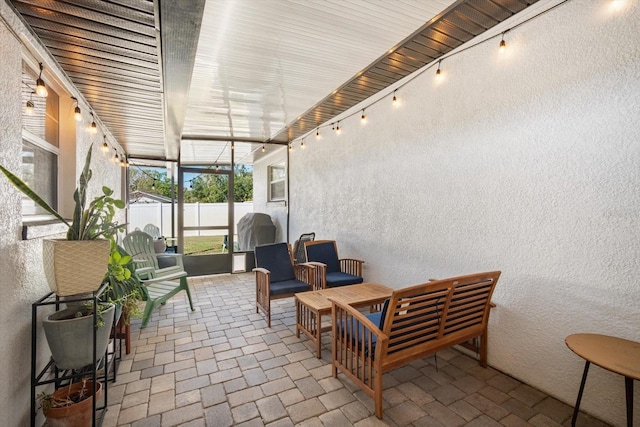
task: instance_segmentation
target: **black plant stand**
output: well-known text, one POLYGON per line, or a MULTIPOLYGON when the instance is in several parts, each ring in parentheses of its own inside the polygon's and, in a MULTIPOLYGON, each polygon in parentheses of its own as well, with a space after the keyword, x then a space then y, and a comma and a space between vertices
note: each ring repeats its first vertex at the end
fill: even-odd
MULTIPOLYGON (((96 330, 93 331, 93 363, 79 370, 63 370, 58 368, 51 357, 46 365, 42 369, 38 369, 38 329, 38 311, 41 307, 54 306, 56 311, 60 310, 60 303, 71 302, 93 303, 95 308, 99 302, 99 297, 106 289, 108 285, 104 285, 90 296, 62 300, 52 292, 32 304, 32 330, 31 353, 31 410, 30 423, 31 427, 35 427, 36 417, 38 409, 36 395, 38 387, 54 383, 56 390, 78 379, 88 377, 94 384, 93 397, 93 427, 101 426, 107 409, 108 397, 108 383, 116 381, 118 363, 122 356, 121 340, 116 332, 116 325, 118 321, 118 316, 114 316, 111 332, 112 342, 108 345, 104 355, 98 355, 96 345, 96 330), (95 397, 96 385, 99 380, 103 383, 102 387, 104 395, 104 405, 97 406, 97 398, 95 397)), ((94 325, 97 321, 97 311, 93 310, 94 325)), ((46 345, 44 350, 49 351, 46 345)))

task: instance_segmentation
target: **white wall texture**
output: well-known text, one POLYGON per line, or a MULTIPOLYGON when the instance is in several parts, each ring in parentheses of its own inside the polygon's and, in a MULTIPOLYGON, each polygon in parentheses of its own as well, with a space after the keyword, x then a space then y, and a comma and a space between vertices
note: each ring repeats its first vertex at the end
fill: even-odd
MULTIPOLYGON (((0 360, 0 411, 2 418, 0 425, 13 426, 29 425, 31 334, 31 304, 49 292, 42 267, 42 239, 21 240, 22 225, 20 212, 21 194, 1 175, 0 180, 0 193, 3 197, 3 202, 0 206, 0 236, 0 294, 2 298, 2 309, 0 313, 0 346, 2 353, 0 360)), ((5 2, 0 2, 0 83, 0 163, 12 171, 19 171, 21 156, 22 103, 20 93, 23 46, 17 37, 18 34, 37 46, 36 42, 5 2)), ((102 134, 91 138, 85 130, 89 124, 86 120, 77 125, 75 142, 76 178, 80 173, 88 146, 94 142, 92 168, 94 173, 90 193, 91 197, 101 194, 101 186, 105 185, 115 190, 115 197, 121 197, 121 168, 102 155, 97 147, 102 141, 102 134)), ((40 361, 48 358, 46 342, 39 325, 38 330, 39 337, 40 361)), ((40 50, 46 68, 55 67, 53 61, 44 51, 40 50)), ((72 192, 66 192, 58 197, 72 199, 72 192)), ((61 141, 64 147, 72 146, 75 141, 61 141)), ((61 99, 69 94, 59 93, 61 99)), ((61 159, 64 168, 70 168, 61 159)))
MULTIPOLYGON (((564 345, 566 335, 580 332, 603 333, 640 341, 640 267, 640 1, 627 1, 617 13, 612 13, 610 1, 573 0, 507 33, 507 52, 498 53, 498 38, 442 61, 443 78, 436 82, 434 69, 423 74, 397 92, 402 107, 392 109, 391 96, 367 109, 368 124, 361 126, 359 114, 341 122, 342 134, 337 136, 325 127, 321 139, 307 138, 305 151, 295 150, 290 156, 290 238, 312 230, 318 238, 337 239, 340 255, 365 259, 365 279, 397 288, 424 282, 433 277, 445 277, 495 269, 504 271, 495 293, 489 333, 489 364, 574 406, 584 362, 564 345)), ((623 378, 592 365, 581 408, 617 426, 625 423, 623 378)), ((636 410, 635 421, 640 423, 640 411, 636 410)))
MULTIPOLYGON (((274 165, 287 161, 287 151, 286 147, 279 147, 271 144, 268 148, 269 151, 266 156, 254 164, 253 176, 254 188, 253 194, 254 198, 253 202, 254 212, 263 213, 270 215, 276 227, 276 242, 282 242, 287 241, 288 203, 282 202, 268 202, 268 188, 269 184, 268 167, 274 165)), ((236 216, 236 223, 240 218, 236 216)))

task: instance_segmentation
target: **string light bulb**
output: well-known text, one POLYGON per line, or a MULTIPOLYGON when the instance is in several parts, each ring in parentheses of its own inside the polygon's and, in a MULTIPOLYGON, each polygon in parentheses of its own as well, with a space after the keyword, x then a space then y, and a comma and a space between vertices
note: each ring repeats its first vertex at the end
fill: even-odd
POLYGON ((97 124, 96 124, 93 112, 91 112, 92 121, 89 128, 89 132, 92 134, 96 134, 97 132, 97 124))
POLYGON ((82 117, 81 110, 79 107, 78 99, 72 96, 71 99, 73 99, 76 103, 76 105, 74 111, 74 117, 77 122, 78 122, 82 121, 82 117))
POLYGON ((302 140, 301 145, 301 149, 303 149, 303 151, 306 147, 304 141, 305 140, 302 140))
POLYGON ((114 155, 113 160, 115 163, 119 163, 119 157, 117 151, 114 149, 115 154, 114 155))
POLYGON ((42 78, 43 67, 43 63, 39 63, 39 65, 40 71, 39 76, 36 81, 36 94, 42 97, 47 97, 48 95, 48 91, 42 78))
POLYGON ((218 172, 219 171, 219 167, 218 164, 215 164, 215 171, 218 172))
POLYGON ((104 153, 108 152, 109 146, 108 148, 108 144, 106 140, 106 135, 103 135, 103 141, 102 148, 101 148, 104 153))
POLYGON ((341 130, 339 125, 340 121, 338 121, 336 127, 336 133, 339 134, 341 133, 341 130))
POLYGON ((503 31, 502 36, 499 46, 499 50, 501 51, 504 51, 506 47, 506 43, 504 39, 505 31, 504 33, 503 31))
POLYGON ((151 188, 153 189, 151 190, 155 190, 156 186, 155 188, 156 178, 154 178, 152 184, 151 188))
POLYGON ((264 144, 263 144, 261 149, 261 153, 262 152, 264 153, 266 150, 266 148, 264 144))
POLYGON ((125 157, 123 154, 120 158, 120 165, 123 169, 126 165, 125 161, 125 157))
POLYGON ((437 77, 441 76, 441 61, 442 60, 438 61, 438 67, 436 71, 436 75, 437 77))
POLYGON ((317 127, 316 130, 316 138, 318 139, 320 138, 319 127, 317 127))
POLYGON ((365 124, 367 119, 366 118, 365 111, 363 108, 361 116, 361 124, 365 124))
POLYGON ((32 91, 29 99, 26 103, 26 113, 29 115, 33 115, 35 106, 34 102, 32 100, 33 93, 36 93, 32 91))
POLYGON ((291 143, 290 143, 288 147, 289 151, 291 152, 293 151, 293 147, 291 143))

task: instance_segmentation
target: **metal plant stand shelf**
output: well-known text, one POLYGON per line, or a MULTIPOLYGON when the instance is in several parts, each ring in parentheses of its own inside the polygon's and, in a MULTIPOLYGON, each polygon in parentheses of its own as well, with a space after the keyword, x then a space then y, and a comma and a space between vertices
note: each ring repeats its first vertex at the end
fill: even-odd
MULTIPOLYGON (((32 304, 31 374, 31 406, 30 427, 36 427, 37 410, 37 387, 54 384, 56 390, 74 381, 86 377, 94 383, 94 395, 92 409, 93 418, 92 427, 101 426, 107 409, 108 397, 108 382, 116 382, 118 364, 122 357, 122 338, 117 333, 116 326, 120 316, 115 315, 111 329, 109 344, 104 355, 98 355, 96 345, 96 327, 93 332, 93 363, 78 370, 64 370, 57 367, 52 357, 49 357, 49 361, 40 370, 38 366, 38 338, 39 324, 39 311, 42 307, 55 306, 55 311, 59 311, 61 303, 72 302, 92 302, 96 307, 99 302, 99 297, 106 289, 108 285, 104 285, 88 297, 68 298, 62 302, 58 296, 51 292, 32 304), (98 407, 95 395, 97 381, 102 382, 104 404, 98 407)), ((94 309, 93 319, 94 326, 97 321, 97 314, 94 309)), ((44 345, 47 352, 49 347, 44 345)))

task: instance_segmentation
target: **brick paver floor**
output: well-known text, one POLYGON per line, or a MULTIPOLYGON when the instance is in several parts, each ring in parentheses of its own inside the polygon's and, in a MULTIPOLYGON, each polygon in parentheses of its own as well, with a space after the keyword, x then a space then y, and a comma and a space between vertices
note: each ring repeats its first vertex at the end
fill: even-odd
MULTIPOLYGON (((325 338, 322 359, 316 357, 312 343, 304 336, 295 337, 295 309, 292 298, 272 302, 272 327, 268 328, 264 317, 255 311, 255 286, 253 273, 189 278, 196 311, 190 312, 184 293, 179 294, 155 311, 147 327, 140 330, 140 319, 132 320, 132 352, 121 360, 117 380, 108 387, 108 405, 103 427, 182 426, 360 426, 553 426, 569 426, 573 408, 491 368, 481 368, 475 360, 453 349, 438 353, 437 370, 434 357, 425 358, 386 374, 384 378, 384 419, 374 417, 372 399, 341 375, 335 380, 331 375, 329 337, 325 338)), ((605 426, 606 424, 581 413, 580 426, 605 426)))

